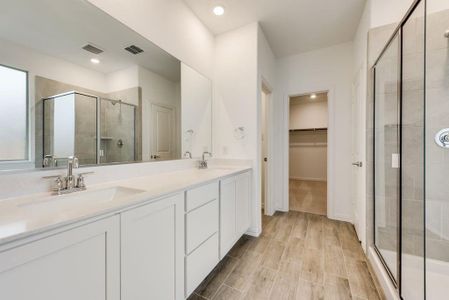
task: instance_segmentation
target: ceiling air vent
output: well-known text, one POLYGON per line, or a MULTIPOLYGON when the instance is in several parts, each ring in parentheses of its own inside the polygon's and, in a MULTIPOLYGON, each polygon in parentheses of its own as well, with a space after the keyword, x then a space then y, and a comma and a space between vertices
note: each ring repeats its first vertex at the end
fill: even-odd
POLYGON ((132 45, 127 47, 124 49, 131 53, 135 55, 139 54, 140 53, 145 52, 142 49, 134 45, 132 45))
POLYGON ((104 51, 90 44, 88 44, 84 46, 81 48, 87 51, 95 54, 99 54, 103 52, 104 52, 104 51))

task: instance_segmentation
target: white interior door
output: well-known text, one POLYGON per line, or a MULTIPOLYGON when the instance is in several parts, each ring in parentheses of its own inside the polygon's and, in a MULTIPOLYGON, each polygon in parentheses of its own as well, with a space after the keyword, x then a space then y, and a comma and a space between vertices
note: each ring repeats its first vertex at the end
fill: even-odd
POLYGON ((352 190, 352 202, 354 209, 354 225, 360 241, 362 242, 362 246, 365 247, 366 231, 366 217, 364 189, 364 173, 365 169, 364 152, 364 135, 365 121, 363 107, 363 102, 364 96, 360 84, 364 70, 362 68, 359 72, 353 84, 352 111, 352 190))
POLYGON ((150 155, 151 159, 156 160, 168 160, 173 159, 175 155, 174 142, 174 135, 175 123, 174 110, 175 109, 155 104, 152 104, 152 110, 151 151, 150 155))

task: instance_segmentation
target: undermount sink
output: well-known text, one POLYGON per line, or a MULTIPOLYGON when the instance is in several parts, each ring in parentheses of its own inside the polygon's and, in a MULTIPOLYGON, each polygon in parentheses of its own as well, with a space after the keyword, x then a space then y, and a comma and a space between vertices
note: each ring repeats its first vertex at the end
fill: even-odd
POLYGON ((38 209, 41 207, 44 209, 58 208, 62 206, 67 206, 78 205, 82 203, 89 204, 96 204, 115 201, 129 197, 144 192, 143 190, 117 186, 113 187, 95 190, 89 190, 58 196, 49 196, 18 205, 21 208, 29 208, 38 209))

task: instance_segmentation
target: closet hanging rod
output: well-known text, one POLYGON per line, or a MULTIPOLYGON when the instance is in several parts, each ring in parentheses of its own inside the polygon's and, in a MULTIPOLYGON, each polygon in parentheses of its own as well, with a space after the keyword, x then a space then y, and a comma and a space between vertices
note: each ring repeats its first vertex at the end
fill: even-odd
POLYGON ((292 132, 296 132, 311 131, 327 131, 327 128, 306 128, 302 129, 291 129, 288 131, 292 132))

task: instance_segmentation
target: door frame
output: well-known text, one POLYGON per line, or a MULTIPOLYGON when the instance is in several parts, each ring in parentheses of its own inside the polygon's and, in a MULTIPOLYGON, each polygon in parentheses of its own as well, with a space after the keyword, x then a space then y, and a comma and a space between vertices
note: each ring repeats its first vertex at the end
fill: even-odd
MULTIPOLYGON (((259 163, 261 163, 260 178, 261 196, 262 194, 262 189, 265 189, 264 210, 264 214, 271 216, 274 214, 275 210, 272 192, 273 188, 274 171, 272 163, 273 157, 272 153, 274 148, 272 136, 273 132, 273 90, 267 81, 262 77, 260 91, 260 103, 259 107, 261 107, 262 93, 266 93, 265 114, 265 130, 267 150, 267 156, 265 179, 265 186, 262 177, 264 165, 262 161, 263 159, 262 150, 263 146, 262 141, 262 127, 260 126, 259 142, 260 146, 259 155, 259 163)), ((260 108, 259 117, 261 121, 262 112, 260 108)))
POLYGON ((279 210, 287 212, 289 209, 289 163, 290 159, 289 154, 289 133, 290 111, 290 97, 305 95, 312 93, 327 93, 328 109, 327 151, 327 218, 336 219, 347 221, 351 221, 345 216, 340 216, 335 213, 335 199, 334 195, 335 183, 335 176, 334 172, 335 166, 335 138, 334 134, 335 114, 335 88, 332 86, 322 86, 318 85, 292 91, 284 96, 283 106, 284 116, 283 141, 282 145, 283 151, 283 191, 282 206, 279 210))
POLYGON ((360 201, 362 206, 361 215, 358 220, 356 219, 355 214, 358 208, 356 202, 355 202, 354 213, 354 224, 357 230, 357 225, 359 226, 360 233, 356 232, 365 252, 367 251, 367 218, 368 220, 366 209, 367 205, 366 200, 366 173, 367 169, 366 146, 366 110, 367 86, 362 84, 368 80, 367 71, 367 66, 362 63, 358 69, 356 75, 353 79, 352 86, 352 106, 356 97, 360 96, 359 103, 359 107, 360 115, 358 120, 361 124, 357 124, 356 120, 351 120, 352 127, 357 126, 360 128, 359 145, 359 159, 362 163, 362 167, 360 169, 360 174, 361 178, 359 187, 361 199, 355 199, 355 201, 360 201), (358 95, 356 88, 357 84, 359 91, 358 95), (362 224, 356 224, 357 220, 362 224))

